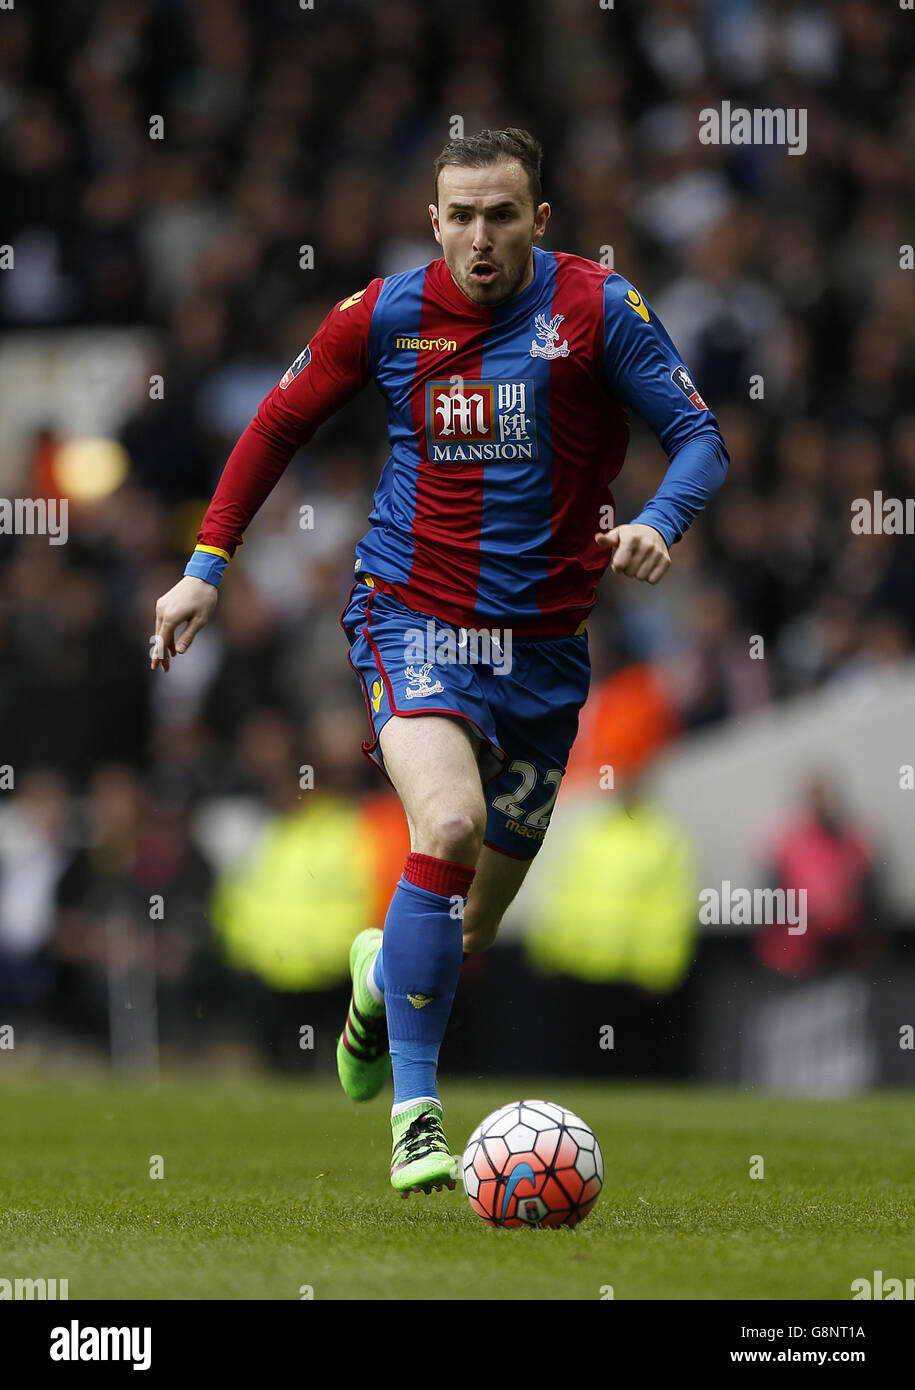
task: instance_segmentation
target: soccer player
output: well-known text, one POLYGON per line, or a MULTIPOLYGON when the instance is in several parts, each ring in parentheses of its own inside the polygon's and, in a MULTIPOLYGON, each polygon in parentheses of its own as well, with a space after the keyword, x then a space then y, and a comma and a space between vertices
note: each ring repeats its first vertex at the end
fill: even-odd
POLYGON ((379 1094, 393 1069, 391 1183, 401 1194, 455 1186, 458 1162, 447 1145, 435 1072, 464 955, 489 948, 545 836, 590 681, 586 622, 603 572, 655 585, 671 565, 669 551, 724 478, 729 460, 719 428, 652 307, 623 276, 587 259, 539 248, 551 211, 540 195, 540 146, 528 132, 513 128, 450 141, 435 162, 431 223, 443 256, 418 268, 373 281, 336 305, 257 411, 229 456, 183 578, 157 602, 153 670, 187 648, 213 612, 222 575, 246 528, 296 451, 325 419, 374 378, 388 406, 390 452, 375 493, 369 529, 356 547, 355 579, 340 618, 361 683, 372 736, 362 748, 400 795, 412 845, 381 930, 360 932, 351 949, 352 999, 336 1054, 345 1094, 362 1101, 379 1094), (610 485, 622 466, 629 437, 628 405, 638 411, 655 431, 671 462, 659 490, 631 522, 617 525, 610 485))

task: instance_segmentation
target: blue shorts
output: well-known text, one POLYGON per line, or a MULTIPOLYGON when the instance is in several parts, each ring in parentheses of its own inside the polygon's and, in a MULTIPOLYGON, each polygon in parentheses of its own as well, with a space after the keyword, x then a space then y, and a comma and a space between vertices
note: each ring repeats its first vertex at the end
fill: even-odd
POLYGON ((588 693, 591 671, 587 634, 510 642, 502 630, 466 630, 411 609, 360 580, 354 586, 340 620, 350 644, 349 661, 362 683, 372 736, 361 748, 389 781, 378 740, 381 729, 392 715, 443 714, 465 718, 480 737, 478 759, 487 805, 485 844, 512 857, 532 860, 541 846, 577 730, 579 713, 588 693))

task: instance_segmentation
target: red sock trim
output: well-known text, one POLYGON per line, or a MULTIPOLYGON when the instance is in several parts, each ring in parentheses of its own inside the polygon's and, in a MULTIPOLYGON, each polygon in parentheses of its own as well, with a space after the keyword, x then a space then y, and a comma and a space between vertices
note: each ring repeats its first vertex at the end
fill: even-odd
POLYGON ((455 896, 466 897, 476 872, 475 866, 445 860, 419 853, 411 852, 407 857, 404 876, 409 882, 442 896, 450 897, 455 896))

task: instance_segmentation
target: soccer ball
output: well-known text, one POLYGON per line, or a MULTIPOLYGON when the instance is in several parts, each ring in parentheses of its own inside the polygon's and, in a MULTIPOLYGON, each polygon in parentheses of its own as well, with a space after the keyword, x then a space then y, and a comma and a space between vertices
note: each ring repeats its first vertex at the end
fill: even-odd
POLYGON ((594 1132, 576 1114, 554 1103, 534 1099, 512 1102, 486 1117, 470 1136, 462 1158, 462 1177, 472 1209, 492 1226, 510 1227, 531 1226, 538 1227, 575 1226, 593 1207, 603 1182, 603 1158, 594 1132))

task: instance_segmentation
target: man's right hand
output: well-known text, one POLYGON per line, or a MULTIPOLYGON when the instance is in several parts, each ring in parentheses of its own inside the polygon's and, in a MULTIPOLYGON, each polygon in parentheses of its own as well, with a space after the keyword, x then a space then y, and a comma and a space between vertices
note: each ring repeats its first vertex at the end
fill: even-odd
POLYGON ((167 673, 170 665, 170 657, 187 650, 196 634, 209 620, 216 605, 218 594, 218 588, 204 580, 191 576, 184 576, 173 588, 159 598, 156 605, 156 629, 151 652, 151 670, 160 665, 167 673), (187 625, 176 644, 176 629, 185 621, 187 625))

